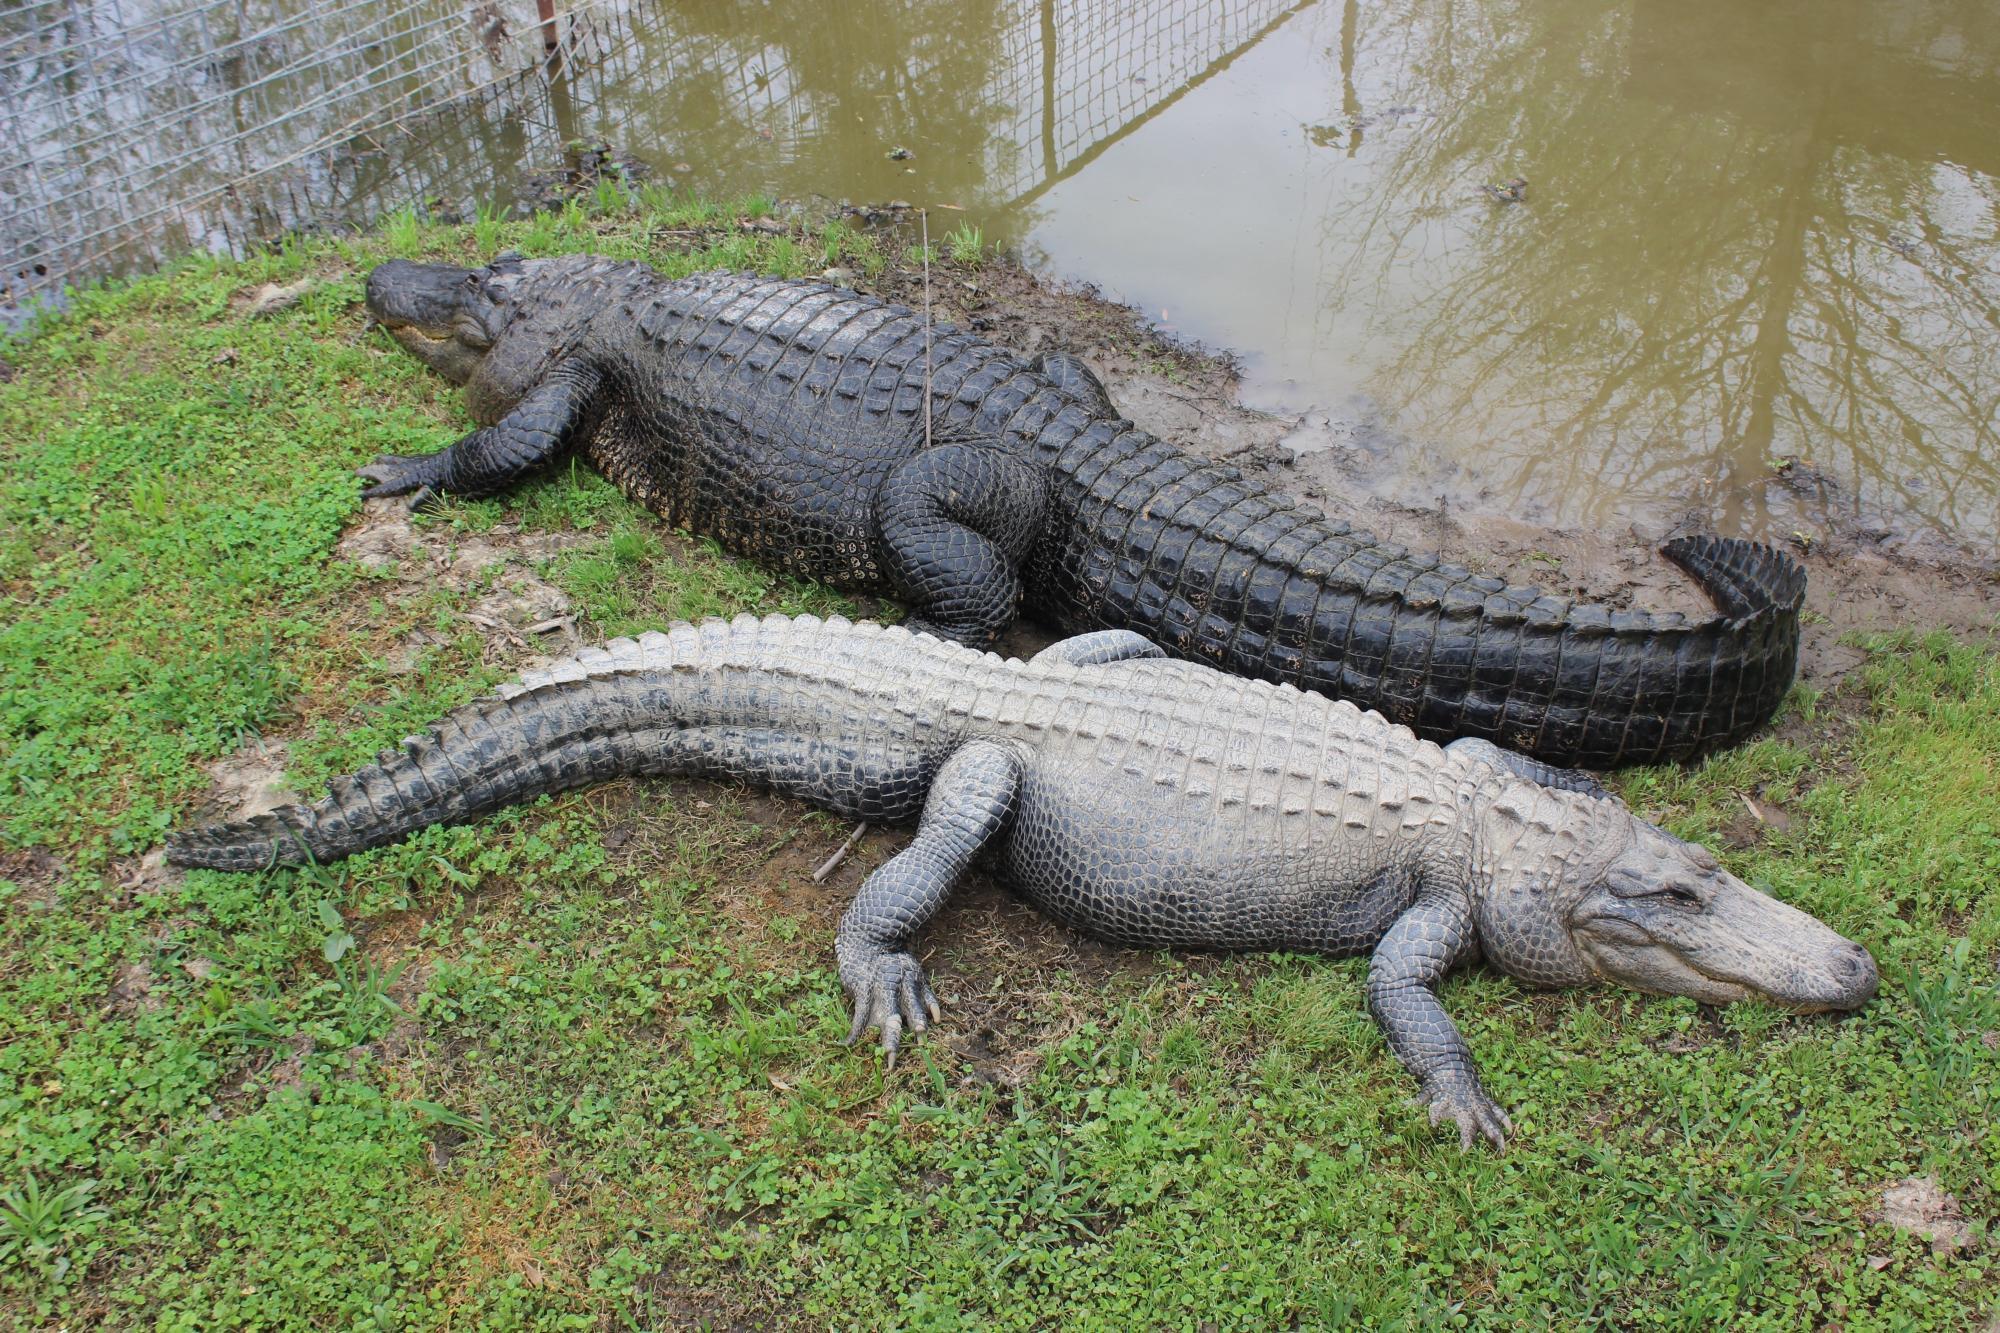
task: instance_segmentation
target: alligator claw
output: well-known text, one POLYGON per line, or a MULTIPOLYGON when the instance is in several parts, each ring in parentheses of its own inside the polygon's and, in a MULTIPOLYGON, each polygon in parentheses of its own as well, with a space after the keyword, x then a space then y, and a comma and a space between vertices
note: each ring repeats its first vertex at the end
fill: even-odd
POLYGON ((420 495, 429 489, 425 477, 426 468, 434 462, 432 456, 381 455, 371 463, 355 470, 355 475, 373 484, 362 490, 363 498, 369 499, 390 497, 414 493, 420 495))
POLYGON ((941 1016, 940 1005, 920 965, 909 952, 899 951, 881 953, 857 970, 862 975, 846 982, 855 1014, 845 1044, 854 1045, 871 1025, 879 1028, 881 1049, 887 1054, 886 1069, 893 1070, 904 1031, 921 1033, 941 1016))
POLYGON ((1475 1082, 1440 1081, 1426 1085, 1422 1092, 1410 1100, 1414 1106, 1428 1106, 1430 1124, 1435 1128, 1449 1117, 1459 1128, 1462 1151, 1469 1151, 1473 1146, 1475 1135, 1488 1141, 1497 1152, 1504 1152, 1507 1137, 1512 1133, 1511 1119, 1475 1082))

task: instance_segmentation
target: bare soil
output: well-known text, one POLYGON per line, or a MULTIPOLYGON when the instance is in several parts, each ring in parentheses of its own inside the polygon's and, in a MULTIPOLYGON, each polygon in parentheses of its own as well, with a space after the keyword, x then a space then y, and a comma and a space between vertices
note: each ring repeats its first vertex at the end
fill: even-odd
MULTIPOLYGON (((1133 310, 1107 301, 1094 288, 1053 284, 1010 265, 989 265, 969 280, 948 269, 933 269, 933 309, 940 320, 964 324, 1024 354, 1064 349, 1081 357, 1103 379, 1120 411, 1151 433, 1239 468, 1253 480, 1412 549, 1436 551, 1479 572, 1610 605, 1707 616, 1714 610, 1700 589, 1657 551, 1668 538, 1703 529, 1704 515, 1692 512, 1667 531, 1593 531, 1544 527, 1480 509, 1478 496, 1443 494, 1425 508, 1374 494, 1367 458, 1329 448, 1301 454, 1288 443, 1301 428, 1301 419, 1259 412, 1240 403, 1238 368, 1229 355, 1168 339, 1133 310)), ((1989 634, 2000 619, 2000 562, 1919 534, 1834 524, 1808 545, 1786 545, 1808 570, 1809 583, 1799 678, 1827 690, 1864 659, 1853 638, 1887 630, 1946 628, 1968 636, 1989 634)), ((875 284, 883 296, 922 306, 922 275, 896 269, 875 284)), ((1812 477, 1778 476, 1773 487, 1812 486, 1812 477)))

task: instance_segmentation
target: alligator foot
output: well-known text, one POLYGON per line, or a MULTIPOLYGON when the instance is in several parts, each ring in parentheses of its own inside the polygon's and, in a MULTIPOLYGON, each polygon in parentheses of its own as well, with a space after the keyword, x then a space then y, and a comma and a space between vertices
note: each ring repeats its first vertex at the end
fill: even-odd
POLYGON ((1496 1151, 1504 1151, 1506 1138, 1512 1131, 1511 1120, 1475 1081, 1442 1078, 1430 1081, 1410 1103, 1415 1106, 1428 1106, 1430 1124, 1435 1127, 1450 1117, 1459 1127, 1462 1150, 1471 1150, 1475 1134, 1492 1144, 1496 1151))
POLYGON ((355 471, 356 476, 373 483, 362 491, 363 498, 372 499, 408 495, 408 508, 414 511, 434 503, 439 498, 433 484, 437 479, 440 455, 405 456, 385 454, 355 471))
POLYGON ((843 979, 854 1007, 854 1021, 845 1043, 852 1046, 870 1026, 878 1026, 888 1068, 893 1070, 904 1027, 918 1034, 941 1017, 940 1005, 918 961, 907 951, 885 951, 868 958, 854 961, 842 968, 843 979))

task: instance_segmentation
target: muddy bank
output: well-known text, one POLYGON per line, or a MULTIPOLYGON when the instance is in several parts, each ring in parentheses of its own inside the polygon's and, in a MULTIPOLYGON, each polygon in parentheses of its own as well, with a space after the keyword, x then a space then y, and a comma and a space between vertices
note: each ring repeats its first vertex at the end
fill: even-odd
MULTIPOLYGON (((1009 264, 993 263, 971 277, 933 269, 932 294, 938 319, 967 325, 1024 354, 1063 348, 1081 356, 1105 381, 1118 408, 1144 429, 1192 450, 1229 462, 1263 485, 1307 501, 1327 513, 1417 550, 1435 550, 1475 571, 1610 605, 1709 616, 1714 607, 1691 581, 1657 552, 1668 537, 1713 529, 1709 514, 1691 505, 1677 524, 1659 531, 1550 528, 1484 509, 1477 494, 1440 493, 1424 505, 1397 498, 1405 489, 1384 478, 1396 465, 1376 441, 1350 447, 1297 447, 1314 422, 1254 410, 1240 403, 1238 366, 1227 352, 1178 342, 1151 327, 1140 313, 1105 300, 1095 289, 1050 283, 1009 264)), ((1773 497, 1790 495, 1808 520, 1786 548, 1810 573, 1799 679, 1824 690, 1864 659, 1847 640, 1874 631, 1946 628, 1962 634, 1986 634, 2000 616, 2000 563, 1919 533, 1895 531, 1842 519, 1834 507, 1808 504, 1826 482, 1798 468, 1775 469, 1765 485, 1773 497)), ((922 275, 897 268, 873 285, 881 295, 922 306, 922 275)))

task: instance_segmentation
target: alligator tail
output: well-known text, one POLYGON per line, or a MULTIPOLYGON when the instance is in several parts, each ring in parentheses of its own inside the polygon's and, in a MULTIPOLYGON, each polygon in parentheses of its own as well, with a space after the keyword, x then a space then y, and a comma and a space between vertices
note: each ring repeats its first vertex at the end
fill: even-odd
POLYGON ((453 712, 422 735, 406 738, 400 751, 384 750, 375 765, 330 781, 327 797, 310 806, 292 805, 246 821, 187 830, 170 838, 166 854, 171 863, 245 872, 273 865, 331 861, 395 841, 433 823, 461 822, 520 801, 643 769, 659 718, 634 705, 634 683, 626 677, 599 677, 545 686, 513 697, 482 700, 453 712))
POLYGON ((1768 545, 1709 535, 1675 539, 1661 553, 1699 582, 1723 614, 1707 620, 1570 603, 1526 589, 1504 588, 1485 594, 1475 606, 1400 594, 1381 609, 1380 659, 1350 664, 1342 674, 1347 688, 1364 688, 1371 673, 1385 712, 1433 736, 1477 736, 1551 764, 1596 769, 1691 758, 1744 740, 1773 715, 1789 688, 1796 668, 1806 575, 1798 563, 1768 545))
POLYGON ((1695 579, 1729 618, 1750 618, 1766 613, 1796 616, 1802 606, 1806 587, 1806 572, 1791 558, 1765 544, 1713 536, 1691 536, 1672 539, 1661 548, 1661 553, 1695 579))

